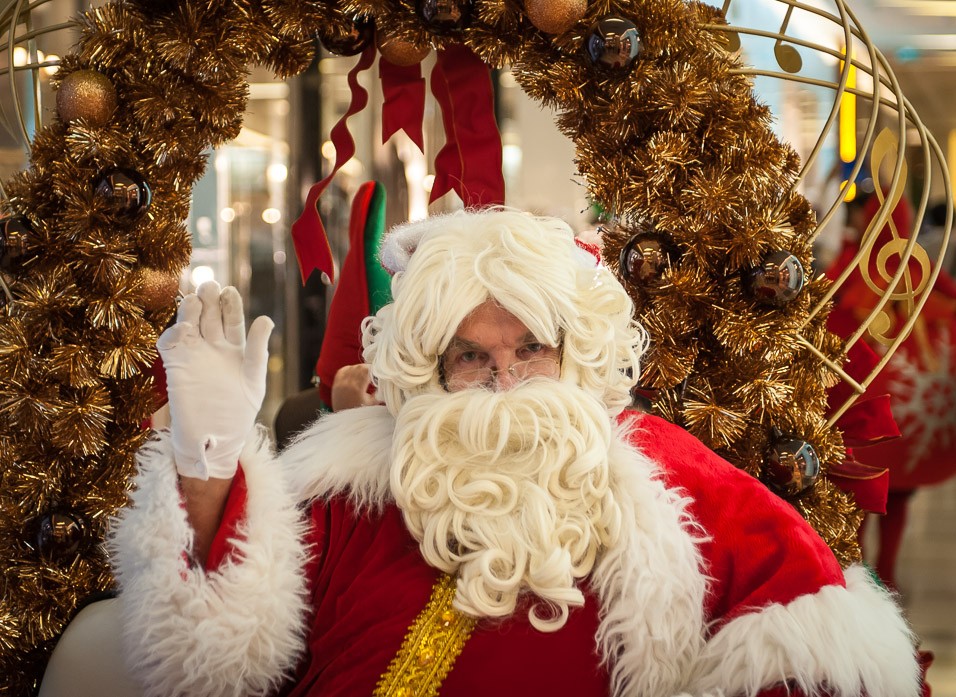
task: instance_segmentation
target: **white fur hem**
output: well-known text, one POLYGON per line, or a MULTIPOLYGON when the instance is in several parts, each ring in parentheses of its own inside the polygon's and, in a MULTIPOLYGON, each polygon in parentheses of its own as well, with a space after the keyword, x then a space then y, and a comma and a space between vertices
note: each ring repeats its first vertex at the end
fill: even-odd
POLYGON ((381 509, 391 498, 389 479, 389 461, 395 421, 384 406, 377 405, 350 409, 323 415, 305 430, 301 432, 281 454, 281 462, 292 490, 303 501, 346 493, 359 508, 381 509))
POLYGON ((108 540, 122 603, 124 656, 130 670, 144 686, 147 697, 263 695, 273 691, 295 667, 303 649, 307 597, 303 568, 307 555, 301 544, 305 526, 264 439, 246 447, 240 459, 248 484, 246 515, 234 544, 235 555, 212 574, 189 566, 184 554, 192 548, 193 534, 181 505, 169 434, 163 431, 139 453, 139 471, 129 506, 121 511, 108 540))
POLYGON ((828 586, 811 595, 802 596, 786 605, 776 604, 733 620, 715 634, 707 644, 696 666, 695 679, 686 692, 696 695, 720 693, 728 695, 754 695, 762 689, 786 681, 810 696, 824 690, 835 697, 914 697, 920 694, 920 672, 916 657, 914 638, 896 603, 887 591, 878 586, 864 567, 854 566, 845 571, 847 587, 828 586))

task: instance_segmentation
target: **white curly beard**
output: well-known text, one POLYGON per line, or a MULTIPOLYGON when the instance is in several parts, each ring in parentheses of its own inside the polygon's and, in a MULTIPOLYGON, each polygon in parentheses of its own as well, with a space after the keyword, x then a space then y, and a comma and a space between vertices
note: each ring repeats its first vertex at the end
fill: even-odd
POLYGON ((622 514, 609 485, 608 455, 613 429, 605 406, 576 387, 551 380, 533 380, 501 393, 480 389, 415 396, 403 406, 396 422, 390 485, 396 501, 426 560, 436 568, 458 576, 456 607, 473 616, 500 617, 512 614, 523 591, 531 591, 539 600, 529 611, 530 622, 541 631, 554 631, 565 625, 570 607, 583 605, 584 597, 575 582, 591 573, 598 552, 620 536, 622 514))

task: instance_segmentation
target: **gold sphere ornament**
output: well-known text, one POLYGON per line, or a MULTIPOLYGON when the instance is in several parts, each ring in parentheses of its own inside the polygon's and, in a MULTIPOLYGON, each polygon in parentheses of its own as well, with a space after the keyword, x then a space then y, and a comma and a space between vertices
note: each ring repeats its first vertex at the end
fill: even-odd
POLYGON ((791 499, 800 495, 809 490, 818 480, 821 470, 819 457, 811 444, 797 437, 783 434, 774 428, 772 445, 766 460, 763 478, 769 486, 781 496, 787 499, 791 499))
POLYGON ((136 294, 143 307, 150 312, 174 307, 179 289, 179 279, 176 275, 149 267, 142 267, 135 272, 137 290, 136 294))
POLYGON ((526 0, 525 5, 526 14, 533 25, 542 32, 555 35, 565 33, 585 16, 588 5, 587 0, 526 0))
POLYGON ((96 71, 87 69, 73 72, 63 80, 56 94, 56 104, 57 112, 61 120, 68 123, 81 119, 98 128, 108 123, 117 107, 117 93, 112 81, 104 75, 96 71))
POLYGON ((418 46, 411 42, 394 37, 382 32, 376 32, 376 44, 382 58, 395 65, 405 67, 420 63, 430 52, 430 46, 418 46))

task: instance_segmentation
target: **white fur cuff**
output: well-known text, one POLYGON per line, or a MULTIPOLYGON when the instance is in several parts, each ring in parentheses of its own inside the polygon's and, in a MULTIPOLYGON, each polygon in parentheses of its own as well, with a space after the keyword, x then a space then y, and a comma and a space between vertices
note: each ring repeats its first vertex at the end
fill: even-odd
POLYGON ((916 657, 914 637, 893 597, 877 585, 865 568, 856 565, 846 570, 846 587, 828 586, 811 595, 802 596, 786 605, 776 604, 732 620, 709 641, 700 660, 689 692, 696 695, 719 692, 729 695, 751 695, 780 682, 789 681, 808 695, 824 692, 835 697, 917 697, 920 693, 920 672, 916 657))
POLYGON ((249 486, 245 516, 234 542, 234 555, 213 573, 189 567, 184 554, 192 546, 193 533, 180 502, 169 434, 163 432, 139 452, 139 471, 130 506, 119 513, 109 540, 115 574, 121 589, 124 655, 132 673, 143 683, 146 696, 189 696, 263 695, 272 691, 295 667, 303 649, 304 619, 307 611, 306 584, 302 568, 307 555, 302 543, 305 526, 264 439, 246 447, 240 460, 249 486))

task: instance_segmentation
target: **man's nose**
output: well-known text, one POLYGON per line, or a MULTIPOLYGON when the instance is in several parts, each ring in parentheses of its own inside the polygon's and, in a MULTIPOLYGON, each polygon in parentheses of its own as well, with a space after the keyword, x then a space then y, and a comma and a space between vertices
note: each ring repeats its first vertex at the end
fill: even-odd
POLYGON ((496 356, 492 356, 493 362, 492 366, 495 379, 495 388, 502 391, 511 389, 520 382, 510 370, 511 366, 518 360, 516 356, 509 352, 496 356))

